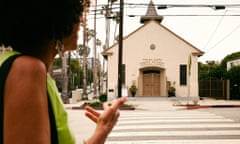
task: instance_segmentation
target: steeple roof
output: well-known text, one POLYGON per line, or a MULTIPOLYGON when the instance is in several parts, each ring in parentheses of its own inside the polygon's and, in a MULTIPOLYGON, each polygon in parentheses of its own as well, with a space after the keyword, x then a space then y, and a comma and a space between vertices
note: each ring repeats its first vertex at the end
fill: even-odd
POLYGON ((159 16, 157 13, 155 6, 152 0, 150 0, 150 3, 148 5, 147 11, 145 15, 146 16, 141 16, 140 22, 143 23, 144 23, 150 20, 155 20, 161 23, 161 22, 163 18, 163 16, 159 16))

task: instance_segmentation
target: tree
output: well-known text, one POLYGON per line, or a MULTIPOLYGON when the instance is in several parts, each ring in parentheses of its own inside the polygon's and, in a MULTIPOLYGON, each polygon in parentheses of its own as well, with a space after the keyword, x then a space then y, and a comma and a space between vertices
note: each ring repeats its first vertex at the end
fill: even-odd
POLYGON ((201 80, 209 77, 209 65, 208 64, 204 64, 200 62, 198 62, 198 72, 199 80, 201 80))
POLYGON ((227 66, 226 66, 228 61, 230 61, 240 57, 240 52, 236 52, 228 55, 222 60, 220 64, 219 64, 215 61, 207 61, 207 64, 204 64, 200 62, 198 63, 199 71, 198 70, 199 74, 199 80, 207 78, 216 78, 220 79, 222 78, 226 79, 228 77, 226 76, 227 70, 227 66))
POLYGON ((207 61, 207 64, 204 64, 200 62, 198 63, 199 69, 199 80, 209 78, 221 79, 225 77, 226 69, 220 66, 221 65, 214 61, 207 61))
POLYGON ((94 30, 92 29, 88 29, 88 27, 86 31, 87 37, 87 42, 89 42, 95 35, 96 34, 94 30))
POLYGON ((236 52, 234 53, 233 53, 229 55, 226 56, 221 62, 221 67, 226 68, 227 68, 227 62, 240 57, 240 52, 236 52))
POLYGON ((240 99, 240 66, 235 66, 233 67, 228 71, 226 75, 227 77, 230 81, 230 89, 231 99, 240 99))
POLYGON ((70 62, 70 75, 71 73, 69 80, 70 78, 69 83, 69 90, 73 90, 77 87, 80 87, 81 83, 82 73, 82 67, 81 69, 80 64, 78 60, 79 59, 71 59, 70 62))
MULTIPOLYGON (((71 59, 70 62, 70 68, 69 70, 71 74, 69 78, 69 85, 68 83, 69 87, 68 86, 69 90, 72 90, 76 88, 76 87, 80 87, 82 84, 81 80, 82 78, 83 73, 78 60, 76 59, 71 59)), ((54 59, 54 60, 52 68, 52 71, 57 69, 61 69, 62 67, 62 60, 61 58, 58 58, 54 59)), ((51 74, 56 81, 57 86, 61 92, 61 87, 62 87, 61 85, 62 77, 57 74, 51 74)))
MULTIPOLYGON (((105 19, 106 31, 105 43, 104 44, 103 49, 105 49, 109 47, 110 35, 110 24, 112 17, 113 19, 115 18, 119 16, 117 16, 118 14, 113 12, 112 9, 113 11, 113 3, 117 2, 117 0, 108 0, 108 3, 102 7, 101 14, 104 15, 105 19)), ((106 68, 105 67, 105 62, 103 59, 103 68, 106 68)), ((103 78, 102 76, 101 83, 101 87, 103 83, 103 78)), ((101 88, 101 92, 103 92, 102 86, 101 88)), ((104 73, 104 69, 103 69, 103 73, 104 73)), ((116 25, 117 27, 117 22, 116 25)))
POLYGON ((100 39, 96 39, 96 46, 101 46, 102 44, 101 40, 100 39))
POLYGON ((235 59, 240 58, 240 52, 236 52, 226 56, 221 62, 220 64, 214 61, 207 61, 207 64, 200 63, 200 62, 198 63, 199 69, 199 80, 208 79, 208 78, 221 79, 229 79, 230 81, 230 91, 231 99, 240 99, 240 66, 238 66, 232 67, 228 72, 227 69, 227 62, 228 62, 235 59))
POLYGON ((54 69, 59 68, 63 67, 62 66, 62 60, 59 56, 59 58, 55 58, 53 62, 53 66, 52 66, 54 69))
POLYGON ((231 81, 231 83, 236 84, 240 84, 240 66, 235 66, 233 67, 228 71, 226 75, 227 75, 227 79, 228 77, 231 81))
POLYGON ((113 20, 115 21, 115 26, 114 37, 114 41, 117 41, 118 43, 117 29, 118 26, 120 22, 120 12, 116 11, 118 12, 114 12, 113 20))

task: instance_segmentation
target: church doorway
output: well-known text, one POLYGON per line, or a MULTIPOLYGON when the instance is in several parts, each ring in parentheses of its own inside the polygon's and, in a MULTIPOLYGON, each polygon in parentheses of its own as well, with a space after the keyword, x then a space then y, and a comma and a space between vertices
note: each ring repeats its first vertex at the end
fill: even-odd
POLYGON ((146 70, 144 71, 143 72, 143 96, 160 96, 160 70, 146 70))

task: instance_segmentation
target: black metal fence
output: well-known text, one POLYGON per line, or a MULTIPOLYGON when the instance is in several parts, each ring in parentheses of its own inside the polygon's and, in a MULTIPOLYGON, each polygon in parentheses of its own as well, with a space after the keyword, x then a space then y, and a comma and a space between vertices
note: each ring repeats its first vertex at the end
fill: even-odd
POLYGON ((227 99, 231 98, 229 96, 229 80, 222 80, 214 79, 208 78, 210 79, 199 80, 199 96, 202 97, 210 97, 218 99, 227 99))

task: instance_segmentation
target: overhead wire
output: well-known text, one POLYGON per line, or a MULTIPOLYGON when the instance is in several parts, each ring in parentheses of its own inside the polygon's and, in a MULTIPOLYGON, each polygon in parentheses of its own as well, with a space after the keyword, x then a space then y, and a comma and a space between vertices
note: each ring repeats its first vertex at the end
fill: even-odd
POLYGON ((217 42, 215 45, 208 49, 208 52, 212 51, 214 48, 220 44, 233 33, 238 29, 240 28, 240 24, 236 27, 229 33, 217 42))
MULTIPOLYGON (((160 6, 166 6, 166 8, 179 7, 187 8, 200 7, 210 8, 214 9, 218 6, 222 6, 225 8, 240 8, 240 4, 213 4, 209 5, 203 4, 155 4, 156 9, 157 8, 160 6)), ((240 14, 162 14, 162 16, 240 16, 240 14)), ((133 8, 147 8, 148 6, 148 4, 144 3, 126 3, 124 4, 126 9, 128 8, 132 9, 133 8)), ((104 4, 100 4, 98 5, 96 10, 91 10, 89 14, 90 16, 93 15, 94 15, 95 11, 97 11, 97 16, 102 15, 101 11, 103 11, 105 6, 104 4)), ((116 11, 120 9, 119 4, 120 3, 113 3, 112 6, 111 10, 116 11)), ((141 16, 143 15, 129 14, 127 15, 124 16, 141 16)), ((97 17, 97 19, 100 19, 105 17, 103 16, 101 17, 97 17)), ((91 17, 90 17, 90 19, 94 19, 91 17)), ((111 19, 111 15, 109 18, 111 19)))
MULTIPOLYGON (((160 14, 163 16, 202 16, 221 16, 221 18, 207 42, 204 47, 205 50, 209 44, 212 40, 219 28, 223 21, 225 17, 230 16, 236 16, 236 17, 240 16, 240 14, 227 14, 225 10, 224 14, 160 14)), ((208 7, 213 8, 213 6, 219 5, 217 4, 212 5, 196 4, 174 4, 166 4, 168 7, 166 8, 177 7, 208 7)), ((149 5, 148 4, 144 3, 125 3, 125 8, 145 8, 149 5)), ((211 48, 207 49, 208 52, 211 51, 220 44, 226 39, 240 27, 240 25, 238 25, 238 26, 225 36, 213 46, 211 48)), ((223 5, 227 8, 240 8, 240 4, 220 4, 223 5)), ((100 15, 101 15, 101 11, 104 10, 103 6, 105 5, 101 4, 98 4, 97 7, 96 11, 98 11, 97 15, 100 15)), ((119 8, 119 3, 113 3, 112 8, 114 10, 118 10, 119 8)), ((96 18, 98 19, 107 18, 103 15, 99 17, 99 16, 96 18)), ((155 4, 156 8, 165 4, 163 4, 155 4)), ((127 15, 124 16, 141 16, 143 15, 131 15, 127 15)), ((92 14, 91 10, 89 15, 93 15, 92 14)), ((109 17, 110 19, 112 18, 110 17, 109 17)), ((91 17, 90 18, 91 20, 91 17)))
MULTIPOLYGON (((219 22, 214 31, 207 42, 203 49, 203 50, 207 51, 207 53, 211 52, 211 51, 224 41, 226 39, 234 32, 240 27, 240 25, 239 25, 224 37, 213 46, 210 48, 206 50, 205 50, 210 42, 213 38, 219 28, 221 23, 222 23, 223 20, 226 15, 227 12, 230 12, 230 10, 226 10, 225 12, 224 10, 224 15, 219 22)), ((235 6, 234 8, 236 8, 235 6)), ((235 10, 234 12, 236 12, 235 10)))
POLYGON ((225 11, 223 16, 221 18, 213 32, 208 40, 206 44, 203 48, 203 49, 207 49, 206 48, 210 42, 213 38, 221 24, 223 20, 226 13, 226 11, 225 11))

